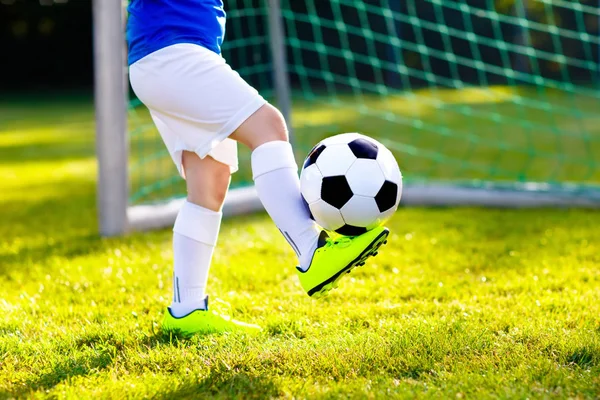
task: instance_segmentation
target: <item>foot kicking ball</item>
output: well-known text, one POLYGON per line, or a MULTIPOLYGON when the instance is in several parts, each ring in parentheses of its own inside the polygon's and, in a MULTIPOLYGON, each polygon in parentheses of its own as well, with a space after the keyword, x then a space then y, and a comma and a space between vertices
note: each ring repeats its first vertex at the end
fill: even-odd
POLYGON ((301 174, 301 192, 313 218, 322 228, 347 236, 356 236, 385 223, 397 210, 402 190, 402 177, 398 164, 390 150, 374 139, 357 133, 346 133, 327 138, 316 145, 309 154, 304 163, 301 174))

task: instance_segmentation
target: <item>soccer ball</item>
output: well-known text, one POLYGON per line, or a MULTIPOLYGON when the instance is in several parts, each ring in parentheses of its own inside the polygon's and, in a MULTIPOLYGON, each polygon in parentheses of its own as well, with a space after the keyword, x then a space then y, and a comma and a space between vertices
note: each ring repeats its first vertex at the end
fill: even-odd
POLYGON ((313 148, 304 162, 301 174, 301 192, 313 219, 326 230, 333 231, 346 236, 357 236, 385 223, 396 211, 401 197, 402 185, 402 176, 396 160, 390 150, 374 139, 357 133, 346 133, 324 139, 313 148))

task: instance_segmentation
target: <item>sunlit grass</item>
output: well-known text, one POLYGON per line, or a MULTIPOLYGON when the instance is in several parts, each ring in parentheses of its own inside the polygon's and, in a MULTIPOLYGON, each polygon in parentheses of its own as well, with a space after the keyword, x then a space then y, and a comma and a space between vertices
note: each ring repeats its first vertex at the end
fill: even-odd
POLYGON ((23 120, 0 118, 0 397, 97 398, 238 398, 242 397, 379 398, 597 398, 600 388, 600 212, 588 210, 401 209, 391 223, 392 239, 377 258, 342 281, 342 286, 323 302, 312 301, 302 291, 294 275, 294 255, 265 214, 225 221, 209 284, 210 296, 228 301, 235 317, 261 324, 266 330, 258 339, 238 335, 197 337, 190 340, 162 336, 157 329, 161 312, 170 300, 171 258, 171 230, 103 240, 97 236, 92 122, 89 108, 67 105, 48 114, 41 106, 18 111, 23 120), (69 111, 77 125, 62 116, 69 111))

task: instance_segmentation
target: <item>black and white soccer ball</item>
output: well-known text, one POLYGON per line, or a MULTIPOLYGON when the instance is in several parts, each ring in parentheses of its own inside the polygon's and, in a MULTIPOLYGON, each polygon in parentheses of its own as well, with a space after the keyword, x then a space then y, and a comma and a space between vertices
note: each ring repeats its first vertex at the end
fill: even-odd
POLYGON ((301 192, 313 219, 326 230, 333 231, 346 236, 357 236, 385 223, 396 211, 400 201, 402 189, 402 176, 396 160, 390 150, 377 141, 367 136, 356 133, 346 133, 324 139, 313 148, 304 162, 301 174, 301 192))

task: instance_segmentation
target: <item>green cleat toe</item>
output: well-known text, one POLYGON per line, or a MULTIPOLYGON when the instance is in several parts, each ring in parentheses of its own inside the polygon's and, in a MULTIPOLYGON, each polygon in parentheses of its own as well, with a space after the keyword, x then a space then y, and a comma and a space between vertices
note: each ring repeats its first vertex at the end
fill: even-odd
POLYGON ((333 289, 338 287, 340 279, 356 267, 365 265, 367 258, 378 255, 378 249, 387 242, 389 231, 386 227, 378 227, 359 236, 353 237, 344 237, 333 240, 324 231, 320 234, 318 250, 316 250, 309 268, 305 271, 298 269, 298 274, 301 285, 310 296, 318 299, 326 295, 333 289))

